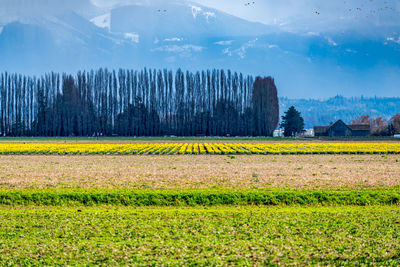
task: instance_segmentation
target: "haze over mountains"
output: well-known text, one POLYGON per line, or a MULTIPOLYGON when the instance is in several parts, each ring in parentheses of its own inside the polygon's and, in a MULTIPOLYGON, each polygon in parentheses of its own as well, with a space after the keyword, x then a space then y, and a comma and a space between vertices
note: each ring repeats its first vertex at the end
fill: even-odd
POLYGON ((340 119, 346 123, 350 123, 361 115, 368 115, 372 118, 382 117, 383 119, 388 121, 395 114, 400 113, 400 97, 384 98, 375 98, 357 97, 347 98, 340 96, 336 96, 325 100, 307 99, 297 99, 279 98, 281 116, 290 106, 295 106, 301 113, 304 119, 306 128, 311 128, 316 125, 325 126, 340 119))
MULTIPOLYGON (((290 21, 266 19, 260 23, 260 8, 268 7, 264 2, 249 8, 241 18, 194 2, 149 0, 145 1, 106 1, 96 0, 96 5, 88 0, 0 0, 0 71, 4 71, 38 75, 50 71, 73 72, 79 70, 103 67, 111 68, 180 68, 194 71, 211 68, 223 68, 255 75, 274 76, 280 96, 292 98, 327 98, 338 94, 346 96, 398 96, 400 89, 400 31, 398 22, 399 12, 399 1, 389 1, 389 8, 381 11, 377 0, 368 7, 373 23, 365 17, 359 19, 344 17, 335 29, 332 15, 319 18, 317 12, 325 12, 324 8, 307 10, 307 18, 293 17, 290 21), (358 23, 355 27, 344 27, 351 22, 358 23), (252 8, 255 14, 253 21, 245 20, 251 18, 252 8), (372 14, 375 9, 380 15, 372 14)), ((213 5, 208 1, 198 0, 204 4, 213 5)), ((269 9, 267 15, 272 16, 269 9)))

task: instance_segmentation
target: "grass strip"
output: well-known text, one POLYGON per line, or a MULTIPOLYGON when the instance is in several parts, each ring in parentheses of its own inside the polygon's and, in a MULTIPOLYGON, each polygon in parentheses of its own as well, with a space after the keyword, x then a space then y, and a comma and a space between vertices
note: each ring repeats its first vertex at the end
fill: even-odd
POLYGON ((0 190, 0 205, 20 205, 27 206, 31 205, 40 206, 85 206, 106 205, 129 206, 218 206, 222 205, 239 206, 253 205, 270 206, 285 206, 296 205, 300 206, 311 205, 354 205, 358 206, 379 205, 398 205, 400 202, 400 189, 381 189, 373 190, 369 189, 361 190, 302 190, 280 189, 201 189, 163 190, 114 190, 96 189, 82 190, 63 189, 43 190, 36 189, 32 190, 0 190))
MULTIPOLYGON (((226 136, 220 137, 194 136, 182 137, 173 137, 169 136, 157 137, 126 137, 120 136, 122 137, 0 137, 0 143, 25 143, 46 142, 55 143, 64 142, 68 143, 81 142, 124 142, 133 142, 142 141, 146 142, 153 141, 196 141, 290 141, 295 140, 291 138, 281 137, 224 137, 226 136)), ((374 138, 380 140, 392 140, 389 138, 374 138)), ((369 138, 370 139, 374 140, 375 139, 369 138)))

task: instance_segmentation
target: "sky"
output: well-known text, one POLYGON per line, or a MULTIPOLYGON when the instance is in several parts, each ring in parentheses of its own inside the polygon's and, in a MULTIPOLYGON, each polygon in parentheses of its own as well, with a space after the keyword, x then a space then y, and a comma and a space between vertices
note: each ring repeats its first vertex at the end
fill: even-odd
POLYGON ((297 97, 327 97, 339 94, 347 96, 390 96, 397 95, 400 87, 400 23, 400 0, 190 0, 185 0, 0 0, 0 53, 6 53, 0 62, 0 70, 30 72, 36 75, 51 70, 68 72, 100 66, 116 68, 123 67, 135 68, 148 67, 197 70, 207 68, 229 68, 253 75, 270 75, 275 78, 282 96, 297 97), (167 5, 179 11, 179 19, 165 17, 160 28, 158 17, 153 18, 151 13, 133 15, 130 11, 120 16, 111 15, 113 7, 139 3, 143 5, 150 4, 148 9, 155 12, 157 6, 167 5), (219 14, 210 24, 203 22, 192 15, 191 5, 213 8, 248 21, 263 23, 274 27, 262 27, 269 35, 265 38, 259 33, 251 35, 241 24, 250 25, 252 30, 258 26, 203 7, 203 14, 219 14), (37 24, 52 33, 48 40, 32 32, 36 28, 15 24, 12 33, 4 29, 6 24, 14 22, 19 16, 21 24, 37 24), (63 17, 66 21, 54 18, 65 10, 72 10, 85 18, 87 24, 75 18, 63 17), (48 60, 40 60, 41 70, 37 65, 37 60, 28 60, 26 55, 46 55, 48 60), (241 36, 223 35, 233 29, 239 31, 241 36), (96 21, 108 26, 104 27, 95 23, 99 28, 86 25, 96 21), (178 5, 171 5, 175 2, 184 2, 186 11, 178 5), (41 21, 42 14, 50 15, 50 19, 41 21), (20 42, 18 38, 30 37, 29 41, 20 42), (160 37, 164 34, 162 26, 168 30, 168 36, 160 37), (239 27, 232 27, 232 22, 238 23, 239 27), (218 36, 211 36, 213 31, 217 32, 218 36), (187 24, 181 27, 183 19, 187 24), (57 64, 63 59, 64 65, 57 64), (9 62, 4 59, 8 54, 9 62), (93 7, 90 1, 99 8, 93 7))
MULTIPOLYGON (((253 1, 247 0, 191 0, 194 2, 223 11, 250 21, 259 22, 270 25, 276 25, 290 31, 317 31, 315 32, 328 31, 357 30, 368 31, 371 26, 377 26, 400 27, 400 0, 257 0, 253 1)), ((114 4, 131 3, 138 0, 92 0, 97 6, 110 6, 114 4)))
POLYGON ((371 13, 370 19, 386 16, 388 22, 391 21, 399 25, 400 19, 394 16, 389 18, 387 16, 389 14, 399 14, 400 1, 396 0, 307 0, 259 0, 248 6, 242 5, 248 1, 238 0, 193 0, 196 2, 212 7, 217 8, 247 19, 259 21, 267 24, 271 24, 280 20, 289 20, 294 17, 303 17, 311 20, 320 19, 326 19, 339 20, 347 18, 352 18, 356 17, 361 18, 371 13), (391 12, 383 12, 373 15, 375 11, 388 6, 391 12), (351 12, 355 10, 357 12, 351 12))

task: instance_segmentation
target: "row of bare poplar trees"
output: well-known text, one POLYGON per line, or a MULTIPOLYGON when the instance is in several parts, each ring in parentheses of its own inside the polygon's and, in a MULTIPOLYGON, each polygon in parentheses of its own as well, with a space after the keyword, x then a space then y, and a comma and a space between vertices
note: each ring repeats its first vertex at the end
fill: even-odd
POLYGON ((96 71, 80 72, 73 76, 64 74, 52 73, 39 77, 32 77, 15 74, 1 73, 0 78, 0 132, 2 136, 110 136, 114 135, 125 136, 160 136, 165 135, 188 136, 222 136, 226 135, 239 136, 270 136, 277 125, 279 112, 277 92, 273 79, 269 77, 264 79, 251 77, 235 72, 220 70, 209 70, 195 73, 178 70, 174 73, 168 70, 144 69, 140 71, 128 70, 110 71, 106 69, 100 69, 96 71))

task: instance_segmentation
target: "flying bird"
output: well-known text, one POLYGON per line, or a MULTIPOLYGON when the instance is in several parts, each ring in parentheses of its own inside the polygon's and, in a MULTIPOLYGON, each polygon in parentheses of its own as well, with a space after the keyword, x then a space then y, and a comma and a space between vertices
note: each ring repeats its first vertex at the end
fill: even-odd
POLYGON ((248 6, 253 5, 256 3, 254 2, 249 2, 244 4, 246 5, 244 6, 248 6))

